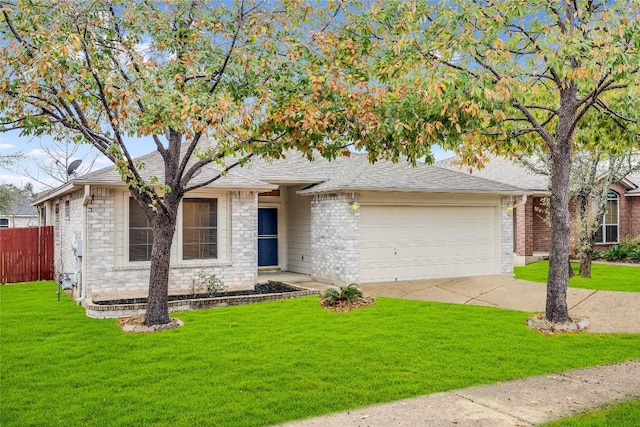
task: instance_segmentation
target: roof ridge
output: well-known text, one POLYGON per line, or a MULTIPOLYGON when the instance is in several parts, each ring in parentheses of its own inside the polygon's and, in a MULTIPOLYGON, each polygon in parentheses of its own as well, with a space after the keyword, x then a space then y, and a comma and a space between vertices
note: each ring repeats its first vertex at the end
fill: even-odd
POLYGON ((358 159, 359 163, 352 168, 349 172, 353 171, 353 173, 347 174, 348 180, 344 183, 347 185, 351 185, 359 177, 362 172, 370 162, 366 156, 362 155, 364 153, 355 153, 359 154, 358 159), (364 162, 361 160, 364 159, 364 162))

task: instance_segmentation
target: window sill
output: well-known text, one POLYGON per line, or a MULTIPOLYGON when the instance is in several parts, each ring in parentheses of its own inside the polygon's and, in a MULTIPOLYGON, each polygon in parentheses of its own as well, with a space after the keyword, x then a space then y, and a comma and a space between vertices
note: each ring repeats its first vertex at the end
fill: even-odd
MULTIPOLYGON (((224 260, 189 260, 185 261, 171 262, 170 269, 185 269, 217 267, 228 267, 232 266, 232 262, 224 260)), ((128 271, 150 269, 151 262, 133 262, 125 264, 116 265, 114 268, 115 271, 128 271)))

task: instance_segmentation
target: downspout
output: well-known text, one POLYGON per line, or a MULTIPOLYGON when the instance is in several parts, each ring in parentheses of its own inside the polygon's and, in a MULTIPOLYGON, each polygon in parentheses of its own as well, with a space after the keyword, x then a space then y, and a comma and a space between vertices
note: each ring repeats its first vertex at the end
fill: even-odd
POLYGON ((87 222, 88 205, 91 200, 90 185, 84 185, 84 192, 82 214, 82 235, 81 237, 82 241, 81 274, 79 282, 80 291, 79 296, 76 301, 80 305, 86 299, 87 293, 87 287, 85 282, 87 275, 87 263, 88 243, 87 239, 88 235, 88 220, 87 222))
POLYGON ((514 204, 512 208, 513 209, 515 209, 526 204, 528 198, 528 194, 524 194, 521 201, 514 204))

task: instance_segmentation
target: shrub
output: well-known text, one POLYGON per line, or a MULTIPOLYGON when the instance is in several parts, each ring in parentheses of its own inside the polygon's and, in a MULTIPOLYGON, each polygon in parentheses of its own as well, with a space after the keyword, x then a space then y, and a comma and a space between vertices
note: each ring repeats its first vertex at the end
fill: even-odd
POLYGON ((337 305, 340 300, 340 290, 339 290, 335 288, 330 288, 324 292, 321 296, 321 297, 325 304, 330 305, 337 305))
POLYGON ((623 240, 620 244, 620 249, 628 254, 629 253, 637 251, 640 251, 640 237, 638 237, 634 239, 627 239, 623 240))
POLYGON ((630 260, 639 261, 640 261, 640 249, 636 249, 629 252, 627 256, 630 260))
POLYGON ((354 284, 350 284, 340 288, 340 295, 342 300, 352 301, 361 298, 363 295, 362 291, 354 284))
POLYGON ((204 271, 200 271, 198 274, 199 285, 197 289, 206 291, 210 295, 208 296, 213 296, 219 292, 223 292, 227 290, 227 287, 218 276, 214 273, 208 273, 204 271))
POLYGON ((322 294, 321 297, 325 305, 337 305, 343 302, 350 302, 355 301, 361 299, 363 295, 362 291, 358 288, 356 284, 349 284, 349 285, 340 287, 340 289, 332 288, 329 289, 322 294))
POLYGON ((612 261, 620 260, 626 258, 627 256, 627 252, 618 245, 614 245, 616 246, 613 246, 608 250, 602 253, 602 257, 607 260, 612 261))

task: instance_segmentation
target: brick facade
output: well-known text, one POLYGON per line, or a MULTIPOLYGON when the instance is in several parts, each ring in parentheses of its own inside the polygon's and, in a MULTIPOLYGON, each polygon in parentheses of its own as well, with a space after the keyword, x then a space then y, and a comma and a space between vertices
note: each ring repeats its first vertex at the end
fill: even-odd
MULTIPOLYGON (((128 194, 123 190, 92 187, 87 195, 81 190, 54 200, 52 205, 58 204, 58 213, 53 216, 56 235, 56 264, 58 271, 72 273, 84 271, 83 283, 87 300, 94 296, 116 293, 136 293, 144 295, 148 288, 150 262, 129 262, 127 254, 128 224, 127 214, 128 194), (73 252, 70 244, 79 239, 84 240, 82 257, 78 257, 73 252)), ((202 193, 201 197, 216 197, 219 201, 218 223, 219 241, 218 260, 181 260, 179 238, 175 236, 172 248, 169 290, 173 293, 195 289, 199 284, 198 275, 200 271, 216 274, 229 289, 243 289, 252 287, 257 281, 258 194, 254 191, 202 193)), ((339 193, 312 196, 310 203, 310 268, 313 279, 343 284, 359 282, 360 268, 360 211, 349 206, 358 195, 339 193)), ((512 212, 507 208, 512 198, 502 197, 499 208, 500 234, 499 251, 500 255, 499 266, 501 274, 511 274, 513 270, 512 253, 513 249, 514 223, 512 212)), ((75 297, 81 296, 76 288, 75 297)))
MULTIPOLYGON (((52 206, 59 205, 54 216, 56 272, 74 273, 72 277, 75 285, 84 260, 86 267, 83 281, 87 297, 97 294, 124 292, 147 293, 148 287, 150 262, 126 262, 123 258, 124 227, 122 207, 117 201, 122 194, 110 188, 91 188, 90 198, 86 207, 86 237, 84 237, 82 257, 77 257, 71 248, 71 243, 83 237, 83 192, 79 191, 54 201, 52 206), (65 202, 69 202, 68 218, 66 214, 65 202)), ((199 285, 198 275, 200 271, 216 274, 229 289, 247 289, 255 285, 257 278, 257 192, 232 192, 229 196, 229 212, 219 212, 219 216, 229 217, 229 239, 222 239, 225 248, 220 250, 225 259, 191 261, 182 262, 176 259, 176 239, 173 244, 169 285, 170 291, 192 290, 199 285)), ((74 296, 79 297, 78 288, 74 285, 74 296)))
POLYGON ((508 207, 511 203, 511 197, 504 197, 501 199, 500 214, 500 220, 501 240, 500 244, 501 250, 500 252, 501 274, 513 274, 513 248, 514 244, 513 240, 514 232, 514 228, 513 212, 508 209, 508 207))
MULTIPOLYGON (((545 206, 543 202, 543 197, 529 196, 526 205, 518 207, 515 218, 516 236, 516 243, 514 253, 521 256, 530 256, 535 252, 548 252, 550 241, 550 228, 544 217, 545 206)), ((618 194, 618 200, 619 220, 618 225, 619 241, 640 237, 640 196, 625 196, 625 186, 618 184, 614 184, 610 188, 618 194)), ((610 248, 613 244, 596 244, 594 249, 602 251, 610 248)), ((574 203, 570 203, 570 209, 573 217, 577 209, 574 203)))
POLYGON ((550 226, 547 217, 547 207, 543 197, 532 197, 533 203, 532 228, 533 232, 532 237, 532 248, 534 252, 548 252, 550 245, 550 226))
POLYGON ((358 283, 359 279, 359 212, 350 210, 351 198, 344 194, 314 195, 311 204, 311 274, 314 279, 343 283, 358 283))
POLYGON ((633 237, 640 236, 640 195, 627 198, 628 206, 628 221, 629 237, 633 237))
POLYGON ((514 251, 517 255, 524 256, 530 256, 533 252, 533 235, 527 231, 533 229, 533 198, 529 197, 524 204, 518 202, 514 211, 516 234, 516 242, 514 251))

